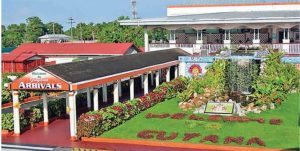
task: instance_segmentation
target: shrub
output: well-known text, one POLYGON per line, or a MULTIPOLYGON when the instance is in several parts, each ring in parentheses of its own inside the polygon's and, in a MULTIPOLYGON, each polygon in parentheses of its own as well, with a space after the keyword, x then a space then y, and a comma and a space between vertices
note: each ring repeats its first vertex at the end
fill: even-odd
MULTIPOLYGON (((25 130, 25 128, 31 124, 34 124, 42 121, 43 119, 43 105, 44 104, 40 103, 35 106, 33 106, 29 109, 23 110, 25 109, 20 109, 20 127, 21 131, 25 130)), ((66 105, 64 100, 60 99, 52 101, 50 101, 48 103, 48 113, 49 118, 59 117, 65 114, 66 110, 65 112, 66 105)), ((2 129, 5 130, 13 131, 14 129, 13 114, 11 113, 4 113, 6 114, 2 114, 2 122, 1 120, 2 125, 2 129)))
POLYGON ((183 141, 188 141, 193 138, 201 136, 201 134, 199 133, 185 133, 184 136, 183 141))
POLYGON ((258 137, 253 137, 249 139, 247 143, 247 145, 258 144, 260 146, 265 146, 265 142, 258 137))
POLYGON ((224 141, 224 144, 229 144, 233 142, 234 142, 240 145, 240 143, 241 145, 244 139, 244 137, 234 137, 228 136, 230 137, 226 137, 224 141))
POLYGON ((2 127, 2 130, 7 130, 12 131, 14 129, 13 118, 13 113, 5 113, 7 114, 2 114, 2 119, 1 123, 2 127))
POLYGON ((182 119, 187 115, 184 113, 176 113, 172 115, 171 116, 172 119, 177 119, 178 120, 182 119))
POLYGON ((170 116, 171 115, 167 113, 159 114, 147 113, 145 116, 145 118, 149 119, 152 118, 160 118, 158 119, 166 118, 170 116))
MULTIPOLYGON (((137 114, 151 107, 160 102, 164 101, 168 96, 170 97, 184 90, 185 86, 184 78, 178 78, 170 82, 165 83, 160 86, 153 91, 143 96, 138 99, 131 100, 124 103, 118 103, 108 107, 100 109, 101 110, 86 113, 81 115, 77 123, 77 138, 85 137, 98 136, 104 132, 113 128, 123 123, 137 114), (88 124, 90 117, 96 115, 102 120, 97 120, 93 121, 93 124, 88 124)), ((150 115, 147 115, 150 118, 156 115, 150 115)))
POLYGON ((209 121, 219 121, 223 118, 219 115, 209 115, 208 118, 209 121))
POLYGON ((189 120, 197 120, 204 121, 205 120, 204 117, 198 116, 194 114, 193 114, 189 116, 189 120))
POLYGON ((172 132, 171 132, 170 136, 166 136, 166 132, 162 131, 158 133, 156 137, 156 139, 161 140, 174 140, 178 135, 178 133, 172 132))
POLYGON ((208 141, 212 142, 213 143, 217 143, 218 142, 218 138, 220 138, 216 135, 207 135, 209 136, 205 136, 205 138, 200 141, 202 143, 208 141))
POLYGON ((282 120, 280 119, 270 119, 269 123, 272 125, 280 125, 282 122, 282 120))

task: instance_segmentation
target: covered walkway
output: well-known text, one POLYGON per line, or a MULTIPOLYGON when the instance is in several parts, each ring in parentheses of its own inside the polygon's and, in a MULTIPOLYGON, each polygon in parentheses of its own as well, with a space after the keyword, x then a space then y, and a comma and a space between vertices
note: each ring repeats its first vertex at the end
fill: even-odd
POLYGON ((38 67, 37 69, 14 81, 10 84, 10 88, 13 92, 14 135, 20 135, 20 124, 18 90, 27 90, 42 91, 44 124, 48 126, 48 107, 47 92, 52 91, 66 91, 66 97, 67 109, 71 118, 69 119, 71 140, 76 140, 76 130, 77 117, 79 116, 76 105, 77 103, 81 104, 81 102, 76 101, 76 95, 82 93, 87 93, 86 107, 90 109, 97 110, 101 107, 105 106, 105 104, 109 104, 109 100, 113 101, 110 103, 116 103, 130 99, 129 100, 141 95, 146 94, 153 88, 158 86, 163 80, 169 81, 179 75, 179 71, 178 66, 179 64, 178 57, 190 55, 181 49, 170 49, 168 50, 158 51, 128 55, 99 59, 77 62, 47 66, 38 67), (143 89, 143 93, 138 95, 137 91, 143 89), (126 93, 128 98, 124 99, 120 99, 126 93), (103 100, 100 103, 99 98, 103 100))

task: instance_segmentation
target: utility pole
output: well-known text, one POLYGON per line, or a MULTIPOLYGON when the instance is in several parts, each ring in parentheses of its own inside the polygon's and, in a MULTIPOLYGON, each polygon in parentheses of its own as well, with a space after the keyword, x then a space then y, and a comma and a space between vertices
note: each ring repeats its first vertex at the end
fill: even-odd
POLYGON ((80 22, 80 35, 81 41, 83 41, 82 32, 82 24, 80 22))
POLYGON ((53 21, 52 26, 53 30, 53 34, 55 34, 55 30, 54 27, 55 29, 54 25, 55 26, 53 21))
POLYGON ((73 25, 72 27, 73 23, 76 23, 72 20, 74 20, 71 16, 68 20, 70 21, 68 22, 71 26, 71 39, 73 39, 73 33, 72 29, 73 25))

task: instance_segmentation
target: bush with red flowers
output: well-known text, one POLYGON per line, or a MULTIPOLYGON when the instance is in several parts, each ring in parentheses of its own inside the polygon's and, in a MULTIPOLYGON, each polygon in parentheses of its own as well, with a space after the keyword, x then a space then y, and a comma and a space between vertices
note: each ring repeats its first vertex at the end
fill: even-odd
POLYGON ((185 133, 184 136, 183 141, 188 141, 192 139, 193 138, 195 138, 201 136, 201 134, 199 133, 185 133))
POLYGON ((239 136, 241 137, 233 137, 229 136, 225 138, 224 143, 225 144, 229 144, 233 142, 234 142, 240 145, 240 143, 241 145, 244 140, 244 137, 239 136))
POLYGON ((187 115, 184 113, 174 113, 176 114, 172 114, 171 117, 173 119, 177 119, 178 120, 182 119, 187 115))
POLYGON ((272 125, 280 125, 282 122, 282 120, 280 119, 270 119, 269 123, 272 125))
MULTIPOLYGON (((186 88, 186 85, 183 78, 180 77, 170 82, 165 83, 161 86, 157 88, 153 91, 143 96, 138 99, 131 100, 124 103, 117 103, 113 105, 99 110, 86 113, 81 115, 77 123, 77 138, 86 137, 99 136, 104 132, 109 130, 121 124, 143 111, 149 108, 171 96, 175 96, 179 92, 180 92, 186 88), (99 120, 95 120, 94 123, 89 125, 88 122, 90 118, 94 118, 94 116, 99 116, 99 120)), ((148 115, 150 117, 154 115, 148 115)), ((163 115, 166 116, 168 115, 163 115)))
POLYGON ((249 139, 247 143, 247 145, 258 144, 260 146, 265 146, 265 142, 258 137, 253 137, 249 139))
POLYGON ((149 119, 152 118, 160 118, 158 119, 166 118, 170 116, 171 115, 167 113, 159 114, 147 113, 145 116, 145 118, 149 119))
POLYGON ((207 136, 206 136, 200 141, 201 143, 209 141, 213 143, 217 143, 219 138, 217 135, 209 135, 207 136))
POLYGON ((208 118, 209 121, 218 121, 222 120, 222 116, 218 115, 209 115, 208 118))

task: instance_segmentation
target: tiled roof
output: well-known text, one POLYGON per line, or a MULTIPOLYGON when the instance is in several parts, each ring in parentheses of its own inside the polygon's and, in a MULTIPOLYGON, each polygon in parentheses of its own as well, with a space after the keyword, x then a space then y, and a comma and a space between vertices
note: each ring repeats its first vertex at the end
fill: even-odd
POLYGON ((24 62, 24 61, 33 57, 37 55, 34 53, 28 53, 14 54, 8 53, 10 54, 2 54, 2 62, 24 62))

